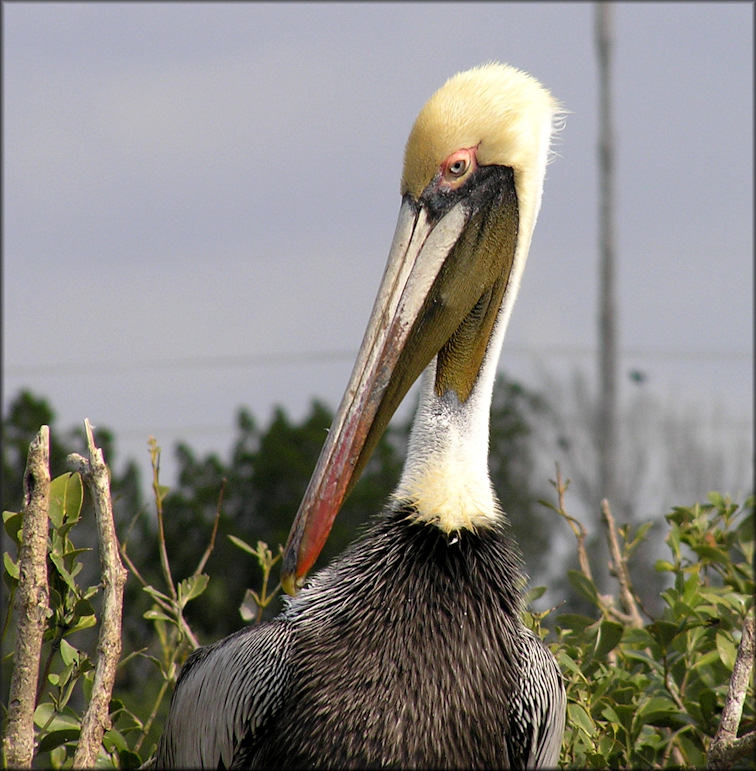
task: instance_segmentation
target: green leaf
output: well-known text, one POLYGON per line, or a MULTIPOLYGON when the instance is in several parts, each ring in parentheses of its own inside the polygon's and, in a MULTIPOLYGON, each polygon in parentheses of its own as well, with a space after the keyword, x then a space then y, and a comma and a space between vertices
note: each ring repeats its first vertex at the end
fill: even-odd
POLYGON ((150 620, 160 620, 170 622, 174 620, 160 610, 154 608, 147 611, 143 614, 143 618, 150 620))
POLYGON ((80 728, 64 728, 49 732, 40 740, 37 748, 37 752, 48 752, 68 742, 76 740, 80 734, 80 728))
POLYGON ((241 539, 235 536, 229 534, 227 537, 238 547, 249 554, 254 556, 258 556, 258 551, 252 547, 247 543, 241 539))
POLYGON ((661 619, 660 618, 645 627, 653 637, 656 642, 665 650, 669 645, 681 630, 680 625, 661 619))
POLYGON ((718 632, 716 636, 716 646, 719 657, 728 670, 732 672, 737 654, 736 648, 733 642, 723 632, 718 632))
POLYGON ((581 680, 585 679, 579 665, 563 650, 559 650, 556 655, 561 670, 575 673, 581 680))
POLYGON ((716 650, 711 650, 695 659, 691 667, 694 671, 708 666, 711 664, 720 660, 720 653, 716 650))
POLYGON ((77 601, 74 607, 74 611, 75 615, 79 617, 83 616, 94 615, 95 613, 94 609, 91 604, 88 600, 82 598, 77 601))
POLYGON ((103 744, 109 752, 115 752, 127 749, 127 743, 120 731, 112 728, 105 732, 103 739, 103 744))
POLYGON ((97 618, 93 614, 88 616, 84 616, 77 618, 75 622, 67 631, 68 634, 95 626, 97 622, 97 618))
POLYGON ((201 595, 207 586, 209 579, 208 574, 201 574, 197 575, 193 575, 181 581, 178 587, 178 602, 181 609, 191 600, 201 595))
POLYGON ((49 722, 48 730, 55 730, 67 728, 75 728, 78 730, 80 726, 79 720, 72 714, 68 712, 56 712, 54 706, 49 702, 43 702, 36 707, 34 714, 34 724, 41 728, 49 722))
POLYGON ((719 492, 715 491, 710 491, 707 496, 708 499, 716 508, 721 509, 728 508, 730 504, 729 500, 725 500, 719 492))
POLYGON ((618 645, 622 637, 624 629, 623 625, 617 622, 606 619, 603 619, 600 624, 593 654, 595 658, 603 658, 618 645))
POLYGON ((649 666, 654 671, 661 669, 659 661, 655 658, 647 653, 643 650, 636 650, 624 648, 621 655, 625 658, 642 662, 649 666))
POLYGON ((613 704, 630 705, 637 691, 635 687, 621 687, 613 689, 610 694, 613 704))
POLYGON ((581 705, 574 703, 569 703, 567 707, 568 721, 569 725, 577 726, 585 732, 589 737, 593 737, 596 733, 596 728, 594 723, 590 716, 581 705))
POLYGON ((3 514, 4 527, 6 532, 16 545, 20 545, 23 526, 23 518, 22 513, 16 512, 4 511, 3 514))
POLYGON ((636 711, 635 705, 627 705, 615 704, 614 706, 620 722, 619 724, 623 726, 629 734, 636 711))
POLYGON ((610 724, 617 725, 621 724, 620 719, 616 712, 611 705, 604 705, 601 710, 601 716, 605 718, 610 724))
POLYGON ((717 707, 717 698, 715 693, 711 689, 705 688, 698 693, 698 700, 703 717, 709 724, 713 720, 717 707))
POLYGON ((625 635, 624 642, 630 645, 640 649, 652 646, 655 644, 654 638, 652 636, 645 627, 640 628, 629 628, 625 630, 624 635, 625 635))
POLYGON ((595 619, 583 615, 575 614, 562 614, 556 617, 555 622, 561 629, 570 629, 580 634, 585 629, 595 623, 595 619))
POLYGON ((694 544, 690 547, 696 555, 705 561, 710 561, 720 563, 725 563, 728 561, 726 552, 722 549, 702 544, 694 544))
MULTIPOLYGON (((695 622, 701 620, 700 614, 689 603, 682 600, 677 600, 670 606, 674 617, 682 619, 686 619, 690 622, 695 622)), ((698 598, 690 597, 692 602, 698 598)))
POLYGON ((525 605, 527 606, 539 599, 546 592, 547 586, 538 586, 532 588, 526 593, 525 598, 525 605))
POLYGON ((647 716, 654 713, 663 712, 677 712, 678 708, 672 700, 665 696, 657 695, 659 696, 653 696, 643 702, 636 713, 640 716, 647 716))
POLYGON ((64 638, 60 644, 60 651, 61 657, 65 665, 69 665, 78 660, 79 655, 79 651, 68 643, 64 638))
POLYGON ((13 560, 7 551, 3 555, 4 568, 10 577, 18 581, 20 577, 19 568, 17 564, 13 560))
POLYGON ((56 529, 61 528, 65 523, 78 520, 80 514, 83 498, 83 485, 79 474, 68 472, 52 480, 50 487, 50 493, 49 516, 51 521, 56 529))
POLYGON ((65 474, 52 480, 50 487, 49 510, 49 518, 55 528, 58 529, 63 525, 65 508, 65 493, 67 480, 71 472, 65 474))
POLYGON ((71 564, 77 566, 81 563, 75 561, 79 555, 87 553, 93 550, 89 547, 84 547, 80 548, 75 548, 69 549, 64 552, 64 556, 70 565, 71 564))
POLYGON ((598 606, 598 594, 595 586, 593 582, 580 572, 575 570, 567 570, 567 576, 568 580, 572 587, 583 597, 593 604, 598 606))
POLYGON ((259 607, 259 598, 256 592, 250 589, 247 589, 243 600, 240 606, 239 611, 242 618, 246 623, 256 618, 259 607))
POLYGON ((691 768, 706 768, 706 757, 703 751, 697 745, 695 741, 695 737, 690 736, 684 732, 681 732, 677 735, 676 740, 682 752, 685 762, 686 767, 691 768))
POLYGON ((64 562, 64 558, 59 554, 53 551, 49 552, 50 559, 60 576, 72 592, 77 593, 77 586, 74 578, 66 567, 64 562))
POLYGON ((138 754, 128 749, 119 750, 118 754, 119 762, 120 769, 139 769, 142 765, 142 759, 138 754))

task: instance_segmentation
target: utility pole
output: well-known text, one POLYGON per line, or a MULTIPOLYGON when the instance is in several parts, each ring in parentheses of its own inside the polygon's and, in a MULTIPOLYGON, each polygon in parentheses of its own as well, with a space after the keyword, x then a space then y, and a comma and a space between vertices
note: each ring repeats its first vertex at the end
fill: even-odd
POLYGON ((596 36, 599 90, 599 272, 599 418, 597 426, 597 443, 599 454, 599 497, 608 499, 612 505, 616 505, 617 483, 617 325, 614 286, 615 243, 614 238, 614 145, 611 103, 611 66, 613 15, 613 5, 609 1, 595 4, 596 36))

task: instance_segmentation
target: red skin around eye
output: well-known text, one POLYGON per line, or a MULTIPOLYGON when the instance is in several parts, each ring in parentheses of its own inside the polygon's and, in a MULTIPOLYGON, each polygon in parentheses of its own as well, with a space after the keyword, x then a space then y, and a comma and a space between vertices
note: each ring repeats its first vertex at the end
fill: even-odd
POLYGON ((477 145, 469 148, 461 148, 451 153, 442 163, 440 167, 442 178, 442 184, 449 188, 454 188, 460 185, 471 171, 477 168, 477 145), (455 175, 450 171, 450 167, 459 161, 466 161, 467 167, 461 175, 455 175))

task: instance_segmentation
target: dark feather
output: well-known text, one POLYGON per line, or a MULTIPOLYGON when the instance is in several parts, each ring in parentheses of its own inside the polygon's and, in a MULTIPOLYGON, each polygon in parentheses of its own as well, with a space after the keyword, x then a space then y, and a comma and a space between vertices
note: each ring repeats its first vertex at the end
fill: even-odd
MULTIPOLYGON (((247 629, 190 656, 178 684, 170 720, 158 750, 157 765, 251 766, 288 768, 309 766, 360 767, 387 765, 403 767, 524 767, 539 758, 533 736, 527 736, 530 715, 541 721, 541 740, 548 721, 548 693, 540 693, 534 677, 544 682, 543 690, 562 687, 552 656, 519 620, 522 578, 517 550, 503 525, 448 536, 432 525, 412 523, 410 509, 402 508, 381 514, 370 529, 330 566, 316 575, 276 621, 247 629), (192 736, 181 729, 196 715, 192 736), (220 741, 202 735, 207 732, 222 736, 220 741)), ((545 758, 555 764, 562 731, 557 725, 556 755, 545 758)))

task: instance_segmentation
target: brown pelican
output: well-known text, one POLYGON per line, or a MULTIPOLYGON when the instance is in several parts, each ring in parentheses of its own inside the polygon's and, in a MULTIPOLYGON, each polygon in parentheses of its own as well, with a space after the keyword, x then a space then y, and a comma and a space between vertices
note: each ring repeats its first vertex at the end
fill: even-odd
POLYGON ((181 672, 155 760, 157 766, 232 767, 548 767, 557 764, 564 726, 565 694, 556 662, 544 644, 521 623, 521 562, 489 480, 487 459, 490 400, 500 347, 518 289, 539 207, 557 104, 537 80, 509 66, 488 64, 453 76, 422 108, 406 145, 401 190, 403 198, 389 259, 356 365, 292 529, 284 556, 283 585, 291 595, 282 613, 270 622, 248 628, 191 654, 181 672), (341 557, 306 581, 337 513, 403 396, 424 371, 420 399, 399 486, 384 510, 341 557))

